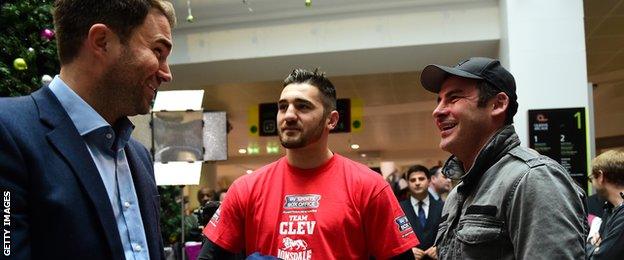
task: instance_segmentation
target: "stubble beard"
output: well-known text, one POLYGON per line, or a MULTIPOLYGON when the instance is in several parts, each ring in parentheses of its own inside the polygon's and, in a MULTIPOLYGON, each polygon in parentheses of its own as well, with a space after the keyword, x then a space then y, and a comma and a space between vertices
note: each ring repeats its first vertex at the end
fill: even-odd
POLYGON ((283 147, 287 149, 296 149, 305 147, 312 143, 313 143, 319 140, 323 134, 324 129, 325 115, 320 121, 318 125, 308 133, 302 129, 301 133, 299 137, 293 140, 285 140, 289 137, 283 137, 283 132, 279 129, 279 135, 280 142, 283 147))
POLYGON ((116 111, 119 116, 132 116, 138 114, 145 114, 149 112, 149 106, 144 106, 144 97, 143 88, 140 81, 135 77, 138 66, 133 63, 134 57, 128 47, 124 47, 122 53, 117 61, 105 72, 99 87, 101 93, 102 101, 106 103, 106 107, 111 111, 116 111))
POLYGON ((598 188, 594 187, 595 190, 598 196, 599 197, 600 197, 605 200, 609 199, 608 198, 608 194, 609 195, 607 191, 605 190, 607 189, 602 188, 598 188))

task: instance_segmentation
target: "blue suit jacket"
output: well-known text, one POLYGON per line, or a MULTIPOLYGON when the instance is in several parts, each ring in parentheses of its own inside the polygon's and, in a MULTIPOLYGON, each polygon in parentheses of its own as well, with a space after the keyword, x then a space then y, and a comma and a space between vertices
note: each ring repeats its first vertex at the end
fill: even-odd
POLYGON ((409 198, 400 202, 400 205, 409 221, 420 242, 417 248, 425 250, 434 245, 435 240, 437 235, 438 227, 441 221, 441 215, 444 204, 441 200, 435 200, 429 192, 429 198, 430 204, 428 209, 429 211, 427 215, 427 221, 424 228, 420 226, 417 215, 416 214, 409 198))
MULTIPOLYGON (((29 96, 0 99, 0 189, 6 199, 6 191, 10 192, 10 225, 2 227, 9 231, 11 256, 15 259, 124 259, 124 253, 110 201, 103 183, 95 165, 82 138, 58 100, 46 86, 29 96)), ((125 148, 138 199, 151 259, 164 259, 163 245, 159 224, 159 197, 154 178, 152 161, 147 149, 132 138, 125 148)))

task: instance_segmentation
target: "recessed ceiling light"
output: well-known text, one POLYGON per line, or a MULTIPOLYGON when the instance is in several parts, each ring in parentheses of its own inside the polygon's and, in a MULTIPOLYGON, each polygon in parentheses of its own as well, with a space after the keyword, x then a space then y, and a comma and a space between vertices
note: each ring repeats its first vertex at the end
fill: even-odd
POLYGON ((239 149, 238 148, 238 152, 241 154, 243 154, 247 153, 247 149, 243 148, 239 149))
POLYGON ((361 153, 360 156, 364 158, 367 157, 367 154, 363 153, 361 153))
POLYGON ((249 174, 253 173, 253 170, 249 169, 245 171, 247 172, 245 173, 249 174))
POLYGON ((357 144, 351 144, 351 149, 356 150, 360 148, 361 147, 357 144))

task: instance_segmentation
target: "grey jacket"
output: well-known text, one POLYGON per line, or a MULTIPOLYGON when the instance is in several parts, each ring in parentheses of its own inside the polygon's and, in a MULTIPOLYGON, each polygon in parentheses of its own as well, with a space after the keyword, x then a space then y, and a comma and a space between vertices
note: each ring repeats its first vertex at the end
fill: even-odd
POLYGON ((539 154, 532 149, 521 147, 513 125, 503 127, 481 150, 472 168, 465 174, 461 162, 453 155, 445 164, 443 171, 448 177, 456 179, 461 178, 461 182, 450 192, 442 212, 442 218, 435 244, 438 250, 439 259, 585 259, 584 247, 589 228, 587 224, 585 194, 583 190, 575 184, 565 169, 555 161, 539 154))

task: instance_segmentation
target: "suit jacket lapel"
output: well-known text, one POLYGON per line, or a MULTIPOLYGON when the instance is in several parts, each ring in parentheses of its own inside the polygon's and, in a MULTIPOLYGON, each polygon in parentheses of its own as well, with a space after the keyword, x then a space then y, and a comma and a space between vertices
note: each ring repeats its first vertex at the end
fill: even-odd
POLYGON ((80 136, 73 123, 53 93, 46 86, 40 90, 32 94, 32 96, 39 110, 40 119, 51 127, 51 131, 47 134, 46 138, 61 156, 65 158, 67 163, 71 166, 76 177, 94 206, 102 226, 102 228, 112 252, 113 258, 123 258, 124 254, 110 201, 107 193, 96 166, 81 136, 80 136))
POLYGON ((440 217, 436 212, 440 211, 441 203, 431 197, 430 198, 430 202, 428 216, 426 224, 426 230, 430 230, 437 229, 437 225, 436 227, 432 227, 434 223, 438 223, 439 217, 440 217))
POLYGON ((159 217, 159 205, 157 204, 158 196, 153 189, 156 186, 155 181, 150 174, 152 171, 146 169, 145 165, 140 161, 138 152, 135 146, 133 146, 132 141, 129 141, 125 149, 126 155, 130 168, 133 179, 135 190, 136 191, 145 232, 148 244, 150 257, 152 259, 160 259, 163 245, 158 242, 162 241, 158 219, 159 217))

